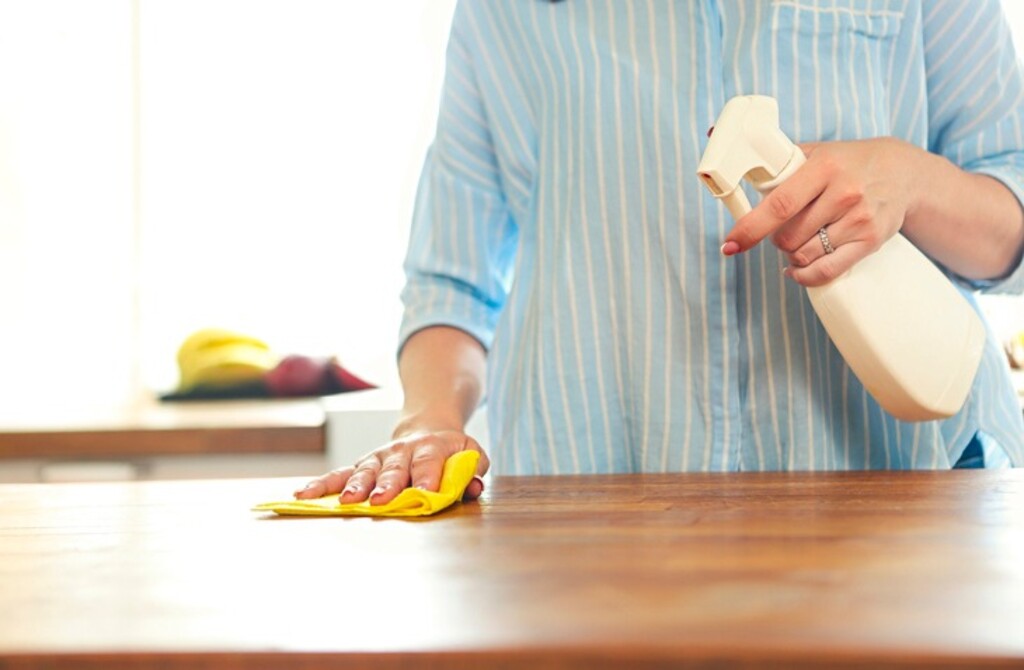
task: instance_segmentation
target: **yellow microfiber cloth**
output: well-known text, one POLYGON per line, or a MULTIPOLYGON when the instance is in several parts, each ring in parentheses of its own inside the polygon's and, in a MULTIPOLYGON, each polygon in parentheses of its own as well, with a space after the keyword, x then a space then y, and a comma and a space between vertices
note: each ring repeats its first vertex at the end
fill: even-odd
POLYGON ((264 503, 253 507, 254 511, 270 511, 280 515, 317 516, 363 516, 386 517, 408 517, 433 515, 447 508, 461 499, 464 491, 474 476, 480 455, 477 451, 461 451, 448 458, 444 464, 438 493, 414 488, 407 488, 401 492, 389 503, 373 506, 367 501, 357 503, 341 504, 335 494, 312 500, 294 500, 264 503))

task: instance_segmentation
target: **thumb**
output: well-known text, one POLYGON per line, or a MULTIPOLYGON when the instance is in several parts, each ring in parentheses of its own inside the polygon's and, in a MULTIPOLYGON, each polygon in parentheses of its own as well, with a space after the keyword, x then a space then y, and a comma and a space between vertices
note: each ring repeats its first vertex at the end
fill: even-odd
POLYGON ((480 497, 484 490, 484 480, 479 476, 474 476, 463 492, 463 500, 467 501, 474 500, 480 497))
POLYGON ((473 450, 478 452, 480 456, 476 468, 476 474, 468 484, 463 494, 463 500, 476 500, 483 492, 485 487, 483 477, 489 469, 490 465, 488 456, 477 441, 467 435, 461 450, 473 450))

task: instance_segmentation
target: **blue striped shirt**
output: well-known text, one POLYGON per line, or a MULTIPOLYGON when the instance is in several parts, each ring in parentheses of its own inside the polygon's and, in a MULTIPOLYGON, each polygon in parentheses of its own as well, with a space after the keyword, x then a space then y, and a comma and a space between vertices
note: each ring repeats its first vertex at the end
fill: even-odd
MULTIPOLYGON (((765 94, 779 99, 783 130, 796 141, 843 140, 893 135, 947 157, 966 170, 994 176, 1024 201, 1024 81, 998 0, 565 0, 462 0, 453 17, 438 128, 421 179, 407 259, 401 341, 430 324, 454 325, 478 338, 489 350, 487 395, 492 459, 499 474, 655 471, 904 468, 948 468, 978 431, 1024 466, 1024 425, 1002 351, 991 336, 970 397, 962 412, 944 421, 905 423, 888 416, 866 392, 831 343, 800 286, 782 276, 786 258, 768 242, 739 257, 725 258, 718 251, 732 220, 694 176, 709 127, 727 99, 740 94, 765 94)), ((1024 268, 1000 282, 970 282, 950 276, 965 291, 1021 291, 1024 268)))

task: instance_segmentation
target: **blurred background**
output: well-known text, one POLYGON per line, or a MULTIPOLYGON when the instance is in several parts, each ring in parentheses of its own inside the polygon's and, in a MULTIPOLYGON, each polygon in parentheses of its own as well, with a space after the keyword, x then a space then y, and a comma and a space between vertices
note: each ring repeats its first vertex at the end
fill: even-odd
MULTIPOLYGON (((336 354, 349 369, 379 384, 392 384, 403 256, 416 181, 435 121, 446 37, 454 0, 0 0, 0 403, 7 407, 64 399, 77 405, 126 403, 144 393, 170 390, 178 380, 173 354, 186 335, 202 326, 224 326, 261 336, 281 353, 336 354)), ((1002 337, 1024 329, 1024 303, 1019 299, 986 299, 985 309, 1002 337)), ((1024 3, 1005 2, 1019 44, 1024 44, 1024 3)))
POLYGON ((375 0, 368 2, 249 0, 0 0, 0 367, 0 403, 23 404, 60 395, 77 404, 128 401, 143 391, 171 389, 177 382, 174 351, 190 332, 209 325, 233 328, 259 336, 281 353, 338 354, 344 364, 379 383, 393 377, 402 260, 418 172, 435 123, 447 30, 455 0, 375 0))

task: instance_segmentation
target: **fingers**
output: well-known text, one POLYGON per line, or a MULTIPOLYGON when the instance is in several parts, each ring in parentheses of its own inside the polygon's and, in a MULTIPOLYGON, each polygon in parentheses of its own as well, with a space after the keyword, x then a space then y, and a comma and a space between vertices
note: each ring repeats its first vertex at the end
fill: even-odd
POLYGON ((806 163, 748 214, 740 219, 726 237, 721 253, 732 255, 749 249, 770 236, 773 243, 786 254, 791 265, 785 274, 804 286, 820 286, 846 273, 855 264, 876 250, 901 228, 908 210, 906 175, 913 158, 904 159, 888 140, 881 139, 853 142, 808 143, 800 145, 808 156, 806 163), (824 239, 817 232, 826 230, 824 239))
POLYGON ((469 501, 474 500, 480 497, 484 489, 484 482, 481 476, 474 476, 470 483, 467 486, 463 494, 463 501, 469 501))
POLYGON ((856 263, 874 251, 865 242, 856 241, 842 245, 831 254, 824 255, 806 267, 790 266, 784 271, 785 275, 803 286, 811 287, 824 285, 844 274, 856 263))
POLYGON ((477 442, 457 430, 420 434, 397 440, 365 456, 353 467, 342 468, 325 474, 311 481, 303 488, 293 493, 297 499, 310 499, 338 493, 342 504, 369 501, 371 505, 387 504, 409 485, 436 492, 439 488, 444 463, 451 455, 464 450, 474 450, 480 454, 476 477, 469 484, 464 495, 464 499, 475 499, 484 491, 482 477, 489 468, 489 459, 477 442))
POLYGON ((836 222, 808 232, 804 242, 788 256, 791 266, 786 271, 786 275, 803 286, 821 286, 844 274, 858 262, 877 250, 885 240, 882 230, 888 229, 886 214, 874 215, 864 206, 858 205, 848 211, 836 222), (829 254, 825 244, 826 238, 833 251, 829 254), (823 240, 820 229, 825 231, 823 240))
POLYGON ((829 171, 818 169, 809 161, 787 180, 764 198, 761 203, 745 216, 740 219, 726 237, 722 252, 731 255, 749 250, 784 226, 800 214, 826 190, 831 175, 829 171))
POLYGON ((370 504, 379 505, 388 503, 404 489, 409 485, 410 477, 410 464, 411 454, 408 448, 398 448, 385 456, 376 480, 376 485, 370 494, 370 504))
POLYGON ((341 492, 339 499, 342 504, 362 502, 367 499, 376 485, 378 474, 382 468, 382 464, 379 455, 375 452, 365 457, 358 463, 341 492))
POLYGON ((810 237, 794 251, 787 255, 790 264, 796 268, 802 268, 807 266, 830 253, 824 245, 827 239, 833 251, 855 240, 845 223, 836 223, 820 227, 809 233, 810 237), (825 230, 824 239, 822 239, 821 229, 825 230))
POLYGON ((440 485, 440 481, 444 463, 448 455, 443 447, 435 441, 425 441, 425 443, 419 446, 414 452, 410 461, 410 474, 412 486, 429 491, 437 491, 440 485))
MULTIPOLYGON (((439 488, 444 462, 451 456, 460 451, 471 450, 479 452, 480 458, 477 468, 477 478, 483 477, 489 468, 489 459, 478 443, 472 438, 465 435, 458 436, 453 434, 451 439, 441 441, 427 440, 414 451, 410 465, 412 486, 426 490, 435 491, 439 488)), ((482 480, 480 480, 480 489, 482 492, 482 480)))
POLYGON ((804 232, 805 237, 803 243, 787 255, 790 265, 785 272, 786 276, 804 286, 821 286, 843 274, 857 262, 873 251, 872 245, 857 236, 864 231, 858 229, 854 216, 845 216, 837 222, 804 232))
POLYGON ((329 472, 307 483, 304 488, 299 489, 294 492, 294 497, 298 499, 311 499, 333 494, 340 492, 350 477, 354 469, 353 467, 347 467, 329 472))
MULTIPOLYGON (((833 247, 837 246, 841 232, 834 224, 844 218, 850 218, 851 222, 860 225, 870 220, 867 204, 863 202, 863 196, 861 192, 851 187, 845 187, 841 184, 833 184, 803 210, 776 230, 772 236, 772 243, 785 253, 799 257, 791 260, 795 265, 806 265, 819 256, 816 250, 824 251, 820 244, 815 250, 813 242, 821 228, 828 227, 830 239, 834 238, 833 247), (812 253, 800 263, 800 252, 812 253), (856 216, 850 217, 851 211, 856 216)), ((844 242, 856 236, 850 235, 844 242)))
MULTIPOLYGON (((475 440, 471 440, 476 450, 480 451, 480 458, 477 467, 477 477, 481 478, 489 471, 490 463, 487 455, 475 440)), ((481 491, 483 486, 482 479, 481 480, 481 491)))

